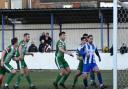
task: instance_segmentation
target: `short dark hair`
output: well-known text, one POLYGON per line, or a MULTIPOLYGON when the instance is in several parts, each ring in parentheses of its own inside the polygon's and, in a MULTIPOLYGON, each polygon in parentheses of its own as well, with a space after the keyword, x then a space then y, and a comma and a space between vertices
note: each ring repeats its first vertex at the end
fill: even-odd
POLYGON ((84 36, 88 36, 88 34, 84 33, 83 36, 84 38, 84 36))
POLYGON ((48 31, 46 34, 50 35, 49 34, 48 31))
POLYGON ((81 41, 85 39, 85 37, 81 37, 81 41))
POLYGON ((88 35, 88 38, 93 37, 93 35, 88 35))
POLYGON ((63 32, 60 32, 59 35, 60 36, 67 33, 63 32))
POLYGON ((11 39, 11 44, 13 45, 18 42, 18 39, 16 37, 11 39))
POLYGON ((24 36, 25 38, 27 35, 31 35, 29 33, 25 33, 24 36))

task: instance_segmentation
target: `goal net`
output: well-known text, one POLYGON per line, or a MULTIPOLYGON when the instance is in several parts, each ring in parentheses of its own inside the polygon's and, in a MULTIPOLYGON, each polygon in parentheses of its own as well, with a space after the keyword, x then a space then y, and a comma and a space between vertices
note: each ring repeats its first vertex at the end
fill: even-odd
MULTIPOLYGON (((120 2, 118 0, 118 4, 122 7, 118 7, 118 30, 117 39, 117 43, 118 49, 120 49, 122 45, 127 46, 128 46, 128 36, 127 38, 128 34, 128 3, 120 2)), ((128 63, 127 65, 128 60, 127 56, 124 54, 119 53, 119 55, 117 57, 118 60, 123 60, 122 61, 120 64, 119 61, 117 62, 118 64, 117 63, 118 67, 117 77, 118 81, 118 89, 128 89, 128 71, 127 67, 128 69, 128 63), (124 58, 125 59, 120 59, 123 57, 120 56, 126 56, 122 58, 124 58)), ((124 48, 123 50, 123 47, 121 52, 125 52, 126 49, 124 48)))

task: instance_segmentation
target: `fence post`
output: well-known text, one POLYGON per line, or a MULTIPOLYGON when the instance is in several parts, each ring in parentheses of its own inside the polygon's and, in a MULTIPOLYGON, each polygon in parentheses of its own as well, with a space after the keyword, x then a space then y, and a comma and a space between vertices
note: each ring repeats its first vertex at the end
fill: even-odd
POLYGON ((103 42, 104 44, 103 40, 104 42, 103 31, 103 23, 104 25, 103 21, 104 22, 102 13, 101 12, 100 10, 100 26, 101 30, 100 28, 101 34, 101 49, 103 49, 103 44, 104 46, 103 42))
POLYGON ((54 16, 51 12, 51 32, 52 42, 51 46, 53 51, 53 45, 54 45, 53 41, 54 37, 53 35, 54 27, 54 16))
POLYGON ((2 51, 4 48, 4 30, 5 32, 4 23, 4 15, 2 13, 2 51))

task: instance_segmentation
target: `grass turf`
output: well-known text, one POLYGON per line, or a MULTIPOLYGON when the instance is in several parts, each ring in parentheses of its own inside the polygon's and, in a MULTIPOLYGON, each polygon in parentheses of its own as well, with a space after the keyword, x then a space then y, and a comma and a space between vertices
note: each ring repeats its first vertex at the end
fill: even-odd
MULTIPOLYGON (((53 81, 55 80, 58 73, 58 71, 56 70, 45 70, 39 71, 40 70, 36 71, 31 71, 31 77, 33 81, 33 82, 37 87, 37 89, 54 89, 53 85, 53 81)), ((106 89, 112 89, 112 71, 102 71, 103 81, 104 79, 104 84, 108 86, 108 88, 106 89)), ((68 88, 69 89, 71 89, 72 83, 73 85, 73 80, 75 73, 75 71, 72 71, 72 72, 65 84, 68 88)), ((20 88, 21 89, 29 89, 28 87, 28 83, 27 83, 25 78, 21 81, 20 88)), ((75 89, 83 89, 83 86, 82 77, 80 77, 75 89)), ((10 84, 10 89, 13 89, 13 86, 15 82, 17 76, 16 75, 10 84)), ((89 89, 96 89, 91 87, 90 87, 89 89)), ((98 83, 97 79, 96 77, 97 85, 98 83)), ((4 79, 5 81, 6 77, 6 75, 4 79)), ((60 87, 60 89, 64 89, 62 88, 60 87)))

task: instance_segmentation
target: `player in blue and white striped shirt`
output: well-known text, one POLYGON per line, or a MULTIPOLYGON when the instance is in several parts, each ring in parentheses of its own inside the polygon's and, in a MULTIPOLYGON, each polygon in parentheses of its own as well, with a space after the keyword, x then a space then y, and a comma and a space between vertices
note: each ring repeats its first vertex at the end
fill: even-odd
POLYGON ((101 59, 98 52, 96 47, 93 43, 93 37, 94 36, 90 35, 88 37, 88 43, 86 44, 85 45, 83 49, 85 49, 83 50, 85 51, 81 50, 81 54, 84 55, 85 53, 85 56, 83 60, 84 65, 83 66, 83 75, 84 79, 83 80, 85 88, 86 89, 88 87, 87 80, 88 73, 90 73, 92 71, 96 72, 97 74, 98 79, 100 84, 100 88, 103 89, 105 89, 105 87, 103 83, 101 74, 99 69, 96 63, 95 58, 95 52, 99 58, 99 61, 101 61, 101 59))

